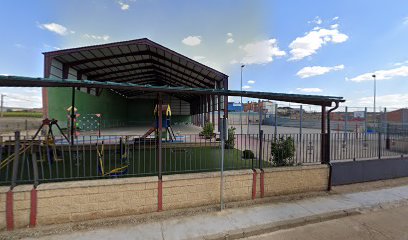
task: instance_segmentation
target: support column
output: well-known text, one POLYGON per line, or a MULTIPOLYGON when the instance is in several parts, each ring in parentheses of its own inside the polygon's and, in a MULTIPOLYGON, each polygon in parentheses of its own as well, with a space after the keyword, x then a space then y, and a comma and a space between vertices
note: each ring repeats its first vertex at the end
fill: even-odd
POLYGON ((211 98, 211 105, 212 121, 214 127, 215 125, 215 95, 212 95, 211 98))
MULTIPOLYGON (((224 95, 224 118, 228 119, 228 95, 224 95)), ((227 92, 228 88, 228 79, 224 79, 223 84, 224 82, 224 90, 226 90, 227 92)))
POLYGON ((202 124, 201 126, 202 120, 202 96, 200 95, 198 106, 198 126, 200 126, 201 128, 202 124))
POLYGON ((157 153, 156 155, 158 167, 158 207, 157 211, 162 211, 162 98, 161 93, 158 93, 157 97, 158 101, 157 100, 158 120, 158 125, 157 140, 156 149, 157 153))
POLYGON ((75 87, 72 87, 71 105, 71 127, 70 131, 71 137, 71 145, 75 144, 74 143, 74 134, 75 125, 74 127, 76 115, 75 114, 75 87))
MULTIPOLYGON (((70 123, 71 126, 70 131, 70 144, 72 145, 74 144, 74 140, 75 130, 74 132, 75 126, 75 117, 76 119, 75 110, 75 87, 72 87, 71 100, 71 111, 70 118, 71 116, 70 123)), ((62 78, 64 79, 68 79, 69 70, 69 66, 65 64, 63 64, 62 69, 62 78)))
MULTIPOLYGON (((221 95, 217 95, 217 104, 218 120, 218 131, 221 132, 221 127, 220 129, 221 123, 221 114, 220 116, 221 110, 221 95)), ((221 89, 221 87, 220 83, 217 83, 217 89, 221 89)))
MULTIPOLYGON (((49 117, 48 104, 48 91, 46 87, 42 87, 42 100, 43 114, 43 118, 47 118, 49 117)), ((44 78, 49 78, 50 76, 50 71, 52 59, 48 56, 45 55, 44 60, 44 78)))
POLYGON ((207 105, 207 116, 206 121, 209 122, 211 121, 210 116, 210 104, 211 106, 210 98, 211 96, 210 95, 206 95, 207 105))
POLYGON ((326 126, 326 110, 325 106, 322 106, 321 111, 321 149, 320 153, 321 151, 320 157, 321 155, 321 163, 324 164, 326 163, 326 126))
POLYGON ((324 106, 322 106, 321 111, 322 112, 321 115, 322 113, 321 118, 321 132, 322 134, 326 133, 326 107, 324 106))
POLYGON ((202 113, 201 122, 201 126, 203 127, 205 123, 205 116, 206 118, 205 113, 205 94, 202 99, 202 110, 201 108, 202 113))

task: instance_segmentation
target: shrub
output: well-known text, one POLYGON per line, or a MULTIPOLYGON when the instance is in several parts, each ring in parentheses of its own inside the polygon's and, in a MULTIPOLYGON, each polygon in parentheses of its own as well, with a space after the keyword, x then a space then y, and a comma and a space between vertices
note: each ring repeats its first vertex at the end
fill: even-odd
POLYGON ((294 141, 290 136, 285 139, 282 137, 271 143, 271 155, 272 161, 274 166, 290 166, 294 165, 293 159, 295 152, 295 148, 294 141))
POLYGON ((243 153, 243 158, 246 159, 253 159, 255 158, 254 153, 250 150, 244 150, 243 153))
POLYGON ((235 146, 235 132, 236 128, 234 127, 230 127, 228 130, 228 139, 225 143, 225 148, 228 149, 233 149, 235 146))
POLYGON ((202 132, 199 134, 201 135, 208 139, 209 139, 215 136, 214 131, 214 125, 212 123, 207 122, 204 126, 202 132))

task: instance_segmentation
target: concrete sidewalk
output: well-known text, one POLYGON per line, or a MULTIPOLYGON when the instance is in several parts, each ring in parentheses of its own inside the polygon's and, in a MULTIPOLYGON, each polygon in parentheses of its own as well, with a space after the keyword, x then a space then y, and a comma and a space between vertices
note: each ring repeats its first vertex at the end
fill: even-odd
POLYGON ((361 210, 383 206, 398 205, 408 203, 408 186, 396 187, 364 192, 350 193, 318 197, 285 203, 280 203, 257 205, 252 207, 229 209, 219 212, 206 213, 195 216, 173 218, 154 222, 136 225, 123 225, 107 228, 56 235, 45 236, 39 239, 135 239, 222 239, 226 236, 233 238, 242 237, 299 225, 311 222, 316 222, 340 217, 357 213, 361 210))

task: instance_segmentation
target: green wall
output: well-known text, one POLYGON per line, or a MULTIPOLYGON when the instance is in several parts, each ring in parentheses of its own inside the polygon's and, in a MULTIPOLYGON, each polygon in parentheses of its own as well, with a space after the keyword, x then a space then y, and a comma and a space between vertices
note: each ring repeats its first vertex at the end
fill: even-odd
POLYGON ((154 100, 152 99, 139 99, 135 100, 128 100, 127 105, 127 109, 129 124, 134 125, 140 125, 153 124, 154 118, 154 112, 153 114, 154 106, 154 100))
MULTIPOLYGON (((154 120, 153 110, 154 108, 154 99, 144 99, 130 100, 106 90, 103 90, 100 96, 95 96, 76 90, 75 104, 79 114, 90 114, 101 113, 102 117, 103 125, 107 127, 113 127, 129 125, 148 125, 153 124, 154 120)), ((72 88, 48 88, 49 108, 49 117, 57 119, 59 122, 61 127, 67 127, 67 113, 66 109, 71 105, 72 88)), ((191 122, 191 116, 176 116, 172 116, 172 123, 180 123, 191 122)))
MULTIPOLYGON (((109 121, 127 121, 127 102, 125 98, 105 90, 103 90, 100 96, 95 96, 76 90, 75 105, 79 114, 94 113, 101 113, 104 120, 109 121)), ((67 123, 67 113, 66 109, 71 105, 72 88, 48 88, 49 110, 49 117, 57 119, 62 127, 66 127, 67 123)))

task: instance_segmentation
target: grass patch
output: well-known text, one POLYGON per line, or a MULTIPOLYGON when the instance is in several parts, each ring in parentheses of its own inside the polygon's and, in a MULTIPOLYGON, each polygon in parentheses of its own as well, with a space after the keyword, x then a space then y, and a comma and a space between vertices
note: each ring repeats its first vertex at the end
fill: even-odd
MULTIPOLYGON (((96 151, 84 150, 75 148, 70 153, 66 147, 63 155, 61 151, 58 152, 58 161, 48 161, 53 158, 52 154, 47 154, 45 150, 38 152, 35 156, 39 172, 39 177, 41 182, 75 179, 90 179, 102 176, 98 170, 99 162, 96 151)), ((170 174, 194 172, 220 171, 221 150, 217 147, 176 147, 162 150, 163 166, 162 164, 163 174, 170 174)), ((137 145, 134 149, 128 149, 128 154, 127 159, 122 159, 118 148, 105 149, 103 162, 105 172, 109 172, 113 169, 120 167, 129 162, 128 171, 123 177, 136 176, 149 176, 158 174, 158 166, 155 149, 136 149, 137 145)), ((224 170, 243 169, 250 169, 258 167, 259 163, 257 159, 242 159, 242 151, 236 149, 225 149, 224 170)), ((18 180, 31 182, 32 177, 32 154, 25 154, 20 160, 18 180)), ((12 164, 0 171, 0 182, 7 182, 11 180, 12 164)))
POLYGON ((16 111, 14 112, 3 112, 3 117, 17 117, 34 118, 42 118, 43 114, 40 112, 30 112, 16 111))

